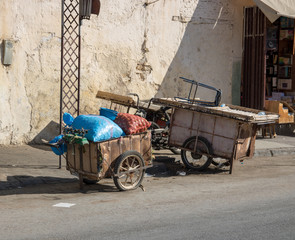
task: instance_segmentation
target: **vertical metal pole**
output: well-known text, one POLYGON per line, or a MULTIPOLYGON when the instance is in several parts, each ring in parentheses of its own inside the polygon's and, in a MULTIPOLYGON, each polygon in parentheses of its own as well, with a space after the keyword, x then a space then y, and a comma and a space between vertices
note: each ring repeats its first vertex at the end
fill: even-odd
MULTIPOLYGON (((78 61, 78 92, 77 109, 77 116, 81 115, 80 114, 80 75, 81 59, 81 31, 82 19, 80 17, 80 13, 79 16, 79 25, 78 29, 79 27, 78 34, 79 32, 78 49, 78 56, 79 54, 78 61)), ((80 8, 79 6, 79 10, 80 12, 80 8)), ((80 3, 80 0, 79 1, 80 3)))
MULTIPOLYGON (((61 135, 62 131, 62 109, 63 103, 62 105, 63 99, 63 64, 64 44, 64 37, 63 39, 64 33, 64 0, 62 0, 61 3, 62 4, 61 9, 61 64, 60 81, 60 131, 59 131, 61 135)), ((60 154, 59 159, 59 167, 57 168, 61 169, 61 158, 62 156, 60 154)))

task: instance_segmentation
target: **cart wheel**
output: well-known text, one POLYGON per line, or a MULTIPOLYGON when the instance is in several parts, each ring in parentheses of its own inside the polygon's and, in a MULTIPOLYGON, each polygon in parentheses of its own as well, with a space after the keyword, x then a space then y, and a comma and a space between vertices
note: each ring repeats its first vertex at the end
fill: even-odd
POLYGON ((114 178, 114 182, 117 188, 122 191, 131 190, 133 190, 140 186, 140 185, 143 180, 145 170, 143 169, 144 165, 144 161, 140 153, 139 153, 135 151, 127 151, 120 155, 116 161, 114 170, 116 175, 114 178))
POLYGON ((199 136, 196 148, 196 152, 192 152, 194 148, 196 140, 196 136, 188 138, 184 143, 183 146, 186 149, 191 149, 191 151, 183 150, 181 150, 181 156, 182 160, 186 167, 191 169, 198 170, 204 170, 208 168, 212 161, 212 157, 209 157, 205 155, 203 155, 203 153, 211 155, 213 154, 213 151, 211 145, 206 138, 199 136))

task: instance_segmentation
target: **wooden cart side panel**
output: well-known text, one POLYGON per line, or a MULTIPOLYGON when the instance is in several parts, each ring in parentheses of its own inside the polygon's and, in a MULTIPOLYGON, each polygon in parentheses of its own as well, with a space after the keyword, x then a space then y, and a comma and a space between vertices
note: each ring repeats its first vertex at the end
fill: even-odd
POLYGON ((192 134, 194 134, 197 132, 199 121, 194 121, 192 120, 196 117, 198 118, 199 115, 195 116, 194 112, 175 108, 172 116, 170 126, 169 141, 169 145, 181 147, 185 141, 187 139, 192 136, 196 136, 192 134), (192 126, 194 122, 198 125, 192 126))
POLYGON ((112 162, 111 159, 112 155, 111 152, 110 141, 105 141, 107 142, 99 143, 98 144, 100 147, 102 155, 102 161, 100 173, 99 175, 101 178, 105 176, 111 170, 110 167, 112 162))
POLYGON ((69 144, 68 143, 67 148, 66 160, 67 166, 68 171, 71 167, 71 169, 75 169, 76 166, 75 161, 74 149, 74 145, 73 144, 69 144))
POLYGON ((216 117, 216 124, 214 130, 214 134, 220 136, 221 136, 232 139, 236 139, 238 135, 239 124, 237 121, 230 119, 218 117, 216 117))
POLYGON ((75 169, 81 169, 80 162, 80 156, 81 158, 80 153, 80 145, 76 144, 74 144, 74 151, 75 165, 75 169))
POLYGON ((193 119, 194 115, 192 111, 189 111, 181 109, 175 109, 173 116, 173 125, 180 126, 182 126, 184 128, 191 128, 191 126, 193 119))
POLYGON ((255 149, 255 145, 257 130, 257 124, 253 124, 252 127, 252 133, 250 145, 249 150, 248 157, 251 158, 254 156, 255 149))
POLYGON ((149 131, 145 134, 140 135, 141 139, 141 155, 142 155, 145 162, 146 167, 147 166, 152 164, 152 153, 151 136, 151 132, 149 131))
POLYGON ((227 159, 231 159, 233 157, 237 138, 239 133, 239 122, 236 121, 232 119, 221 117, 215 117, 216 119, 214 130, 213 140, 212 144, 214 151, 214 155, 222 157, 227 159))
POLYGON ((170 127, 170 131, 169 144, 178 147, 182 147, 185 140, 192 136, 202 136, 206 138, 211 144, 213 149, 214 155, 225 158, 229 159, 233 157, 233 152, 238 134, 238 129, 239 123, 235 120, 227 118, 203 113, 186 110, 182 109, 175 109, 174 112, 170 127))
POLYGON ((95 143, 90 143, 90 154, 89 158, 91 159, 91 172, 95 174, 99 173, 98 172, 98 145, 95 143))
POLYGON ((133 137, 129 136, 128 137, 130 140, 131 144, 131 148, 130 150, 139 152, 141 155, 141 143, 140 139, 141 141, 140 135, 133 135, 133 137))
POLYGON ((92 172, 91 169, 91 165, 90 148, 90 144, 87 144, 81 147, 81 148, 83 156, 83 168, 82 170, 86 172, 92 172))
POLYGON ((211 115, 196 113, 194 113, 195 119, 194 117, 194 122, 198 121, 199 118, 199 123, 194 123, 193 126, 198 126, 198 129, 203 132, 209 133, 210 134, 214 134, 215 128, 216 117, 215 117, 211 115))
POLYGON ((132 150, 132 142, 131 138, 127 137, 123 138, 122 138, 119 144, 120 144, 121 152, 122 153, 123 153, 130 150, 131 148, 132 150))
POLYGON ((145 133, 134 135, 130 135, 101 143, 98 143, 101 148, 102 156, 103 154, 102 170, 100 174, 102 176, 111 176, 113 173, 113 169, 116 161, 119 156, 125 152, 130 151, 137 151, 142 155, 146 165, 151 165, 151 136, 150 132, 145 133))
POLYGON ((235 139, 231 139, 218 136, 214 136, 212 144, 214 155, 228 159, 232 158, 233 154, 233 152, 236 140, 235 139))
POLYGON ((146 165, 152 165, 151 144, 151 134, 149 130, 148 132, 140 134, 127 136, 103 142, 95 143, 92 142, 88 145, 81 146, 78 144, 68 144, 67 159, 67 163, 68 169, 77 172, 82 171, 85 176, 89 175, 88 177, 92 179, 95 175, 92 174, 99 174, 96 176, 100 179, 107 176, 112 176, 115 163, 118 157, 122 154, 127 151, 137 151, 142 155, 146 165), (99 159, 101 154, 101 160, 99 159))
POLYGON ((253 157, 255 148, 255 143, 257 127, 255 123, 255 125, 245 123, 240 125, 239 134, 237 141, 235 154, 234 159, 237 160, 249 157, 249 158, 253 157))

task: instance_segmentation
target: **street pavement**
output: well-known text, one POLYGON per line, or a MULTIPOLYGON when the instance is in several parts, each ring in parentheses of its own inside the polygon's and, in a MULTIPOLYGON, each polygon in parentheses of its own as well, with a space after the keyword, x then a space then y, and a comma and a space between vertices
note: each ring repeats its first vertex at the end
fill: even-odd
MULTIPOLYGON (((51 150, 48 146, 38 145, 23 145, 21 146, 0 146, 0 197, 4 190, 15 190, 23 188, 27 186, 40 185, 41 187, 45 184, 72 183, 76 182, 78 185, 78 179, 67 171, 65 167, 65 159, 62 157, 62 165, 61 169, 58 169, 59 158, 51 150)), ((267 137, 263 138, 258 134, 255 144, 255 152, 254 157, 274 157, 286 155, 295 155, 295 134, 290 134, 288 135, 278 135, 274 138, 267 137)), ((154 152, 156 159, 154 163, 154 167, 147 172, 146 177, 149 177, 163 174, 176 175, 186 174, 186 171, 181 163, 180 156, 175 155, 168 151, 158 151, 154 152)))

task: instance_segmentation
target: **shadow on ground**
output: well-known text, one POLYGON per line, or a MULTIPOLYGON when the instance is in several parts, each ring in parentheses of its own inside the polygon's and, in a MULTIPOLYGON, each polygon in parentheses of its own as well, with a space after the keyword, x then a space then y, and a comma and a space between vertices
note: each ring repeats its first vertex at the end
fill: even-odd
POLYGON ((202 171, 198 171, 190 169, 185 168, 185 167, 181 161, 176 159, 175 157, 159 155, 154 154, 155 156, 153 167, 146 170, 146 172, 149 176, 158 177, 182 176, 193 174, 217 174, 222 173, 229 172, 229 167, 225 169, 221 168, 217 168, 211 164, 208 169, 202 171))
POLYGON ((25 194, 66 194, 81 193, 88 194, 98 192, 118 192, 119 190, 114 186, 108 185, 109 183, 107 182, 103 184, 97 183, 93 185, 84 185, 84 188, 81 190, 79 186, 79 180, 76 178, 61 178, 55 177, 39 176, 35 177, 26 175, 18 175, 16 176, 8 176, 6 181, 0 181, 0 196, 10 195, 25 194))
MULTIPOLYGON (((20 194, 58 194, 83 193, 88 194, 98 192, 118 192, 119 190, 115 186, 111 178, 104 179, 102 183, 100 182, 90 185, 85 184, 83 190, 80 189, 78 178, 74 176, 68 177, 42 176, 18 175, 8 175, 5 181, 0 181, 0 196, 20 194)), ((202 174, 217 174, 227 172, 229 170, 219 169, 212 166, 204 171, 195 171, 185 168, 182 161, 176 159, 174 155, 170 154, 166 155, 156 155, 153 167, 146 170, 145 177, 165 177, 165 178, 177 176, 184 176, 193 174, 197 175, 202 174)), ((34 169, 56 169, 56 166, 38 165, 1 165, 0 168, 11 168, 34 169)))

